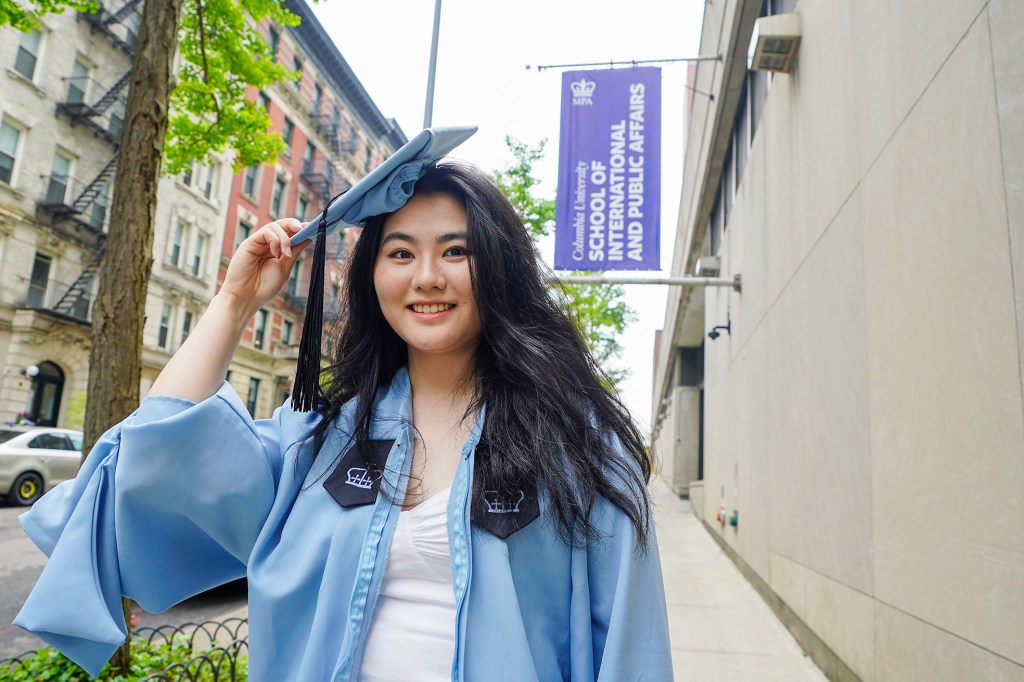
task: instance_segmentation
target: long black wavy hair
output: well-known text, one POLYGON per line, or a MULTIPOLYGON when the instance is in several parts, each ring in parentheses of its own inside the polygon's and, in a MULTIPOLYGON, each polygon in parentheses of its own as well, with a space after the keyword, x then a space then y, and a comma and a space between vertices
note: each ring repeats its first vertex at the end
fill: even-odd
MULTIPOLYGON (((646 550, 650 519, 646 484, 651 474, 651 461, 642 436, 596 362, 562 300, 551 293, 546 271, 512 205, 492 180, 476 168, 462 163, 444 162, 431 166, 415 185, 416 195, 447 195, 462 204, 468 220, 467 245, 472 286, 483 329, 472 367, 473 396, 466 417, 486 405, 486 418, 474 465, 474 500, 486 490, 514 490, 525 481, 535 482, 548 496, 560 539, 575 547, 599 537, 590 516, 599 495, 623 511, 634 526, 639 550, 646 550)), ((324 370, 332 377, 319 402, 322 418, 310 434, 317 452, 345 402, 357 397, 353 441, 371 467, 368 445, 374 397, 407 362, 407 346, 384 319, 372 277, 387 214, 368 220, 349 260, 340 330, 332 348, 332 364, 324 370)))

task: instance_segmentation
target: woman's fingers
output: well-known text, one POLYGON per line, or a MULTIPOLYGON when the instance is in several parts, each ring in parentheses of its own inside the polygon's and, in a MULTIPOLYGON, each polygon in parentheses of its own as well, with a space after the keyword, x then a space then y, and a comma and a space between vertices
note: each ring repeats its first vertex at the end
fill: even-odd
POLYGON ((290 235, 279 222, 274 222, 265 226, 271 230, 276 238, 276 257, 282 257, 280 256, 291 257, 292 253, 290 242, 290 235))
POLYGON ((253 243, 258 246, 263 246, 274 259, 288 258, 292 257, 293 251, 290 241, 291 235, 297 232, 303 225, 299 220, 288 218, 266 224, 250 237, 253 243))

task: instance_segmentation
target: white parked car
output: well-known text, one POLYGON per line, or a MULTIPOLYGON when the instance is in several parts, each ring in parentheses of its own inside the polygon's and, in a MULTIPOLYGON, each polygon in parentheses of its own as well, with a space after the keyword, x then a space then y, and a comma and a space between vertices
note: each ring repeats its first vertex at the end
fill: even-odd
POLYGON ((10 503, 25 506, 33 504, 42 494, 60 483, 77 475, 82 455, 83 433, 75 430, 32 426, 0 426, 0 495, 10 503))

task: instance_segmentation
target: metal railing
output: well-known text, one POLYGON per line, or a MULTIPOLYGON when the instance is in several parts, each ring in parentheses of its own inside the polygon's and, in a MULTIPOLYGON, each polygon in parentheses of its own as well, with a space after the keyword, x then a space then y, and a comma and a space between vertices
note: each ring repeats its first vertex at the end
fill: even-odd
POLYGON ((85 193, 91 184, 68 175, 50 174, 42 176, 45 189, 42 197, 38 204, 40 208, 60 216, 71 218, 95 231, 101 231, 106 219, 110 200, 107 190, 95 192, 91 197, 85 193))
POLYGON ((127 74, 112 86, 106 86, 88 77, 69 77, 64 79, 68 84, 64 100, 57 105, 58 113, 67 115, 72 121, 89 126, 92 130, 106 138, 113 144, 118 144, 124 124, 126 97, 122 91, 126 90, 127 74))
MULTIPOLYGON (((248 634, 248 620, 244 618, 229 618, 224 621, 206 621, 199 623, 189 623, 179 626, 163 626, 155 628, 140 628, 133 633, 134 639, 143 641, 155 647, 187 648, 194 654, 189 660, 170 664, 164 669, 142 678, 140 682, 232 682, 247 678, 248 634)), ((33 660, 39 652, 31 651, 12 657, 0 659, 0 676, 21 679, 18 674, 26 675, 33 667, 33 660)))
POLYGON ((307 184, 320 199, 324 202, 349 187, 349 183, 342 175, 336 163, 329 157, 322 152, 318 150, 311 163, 305 165, 302 170, 300 176, 303 182, 307 184))
POLYGON ((91 13, 79 13, 78 17, 90 23, 94 32, 98 31, 104 33, 110 40, 127 54, 132 55, 141 26, 140 0, 126 0, 122 2, 113 1, 101 2, 98 11, 91 13))
MULTIPOLYGON (((42 310, 56 311, 58 303, 62 300, 73 284, 57 280, 51 279, 45 283, 29 281, 24 298, 16 302, 18 307, 42 310)), ((73 301, 65 313, 77 319, 88 322, 91 314, 91 298, 87 295, 83 294, 73 301)))

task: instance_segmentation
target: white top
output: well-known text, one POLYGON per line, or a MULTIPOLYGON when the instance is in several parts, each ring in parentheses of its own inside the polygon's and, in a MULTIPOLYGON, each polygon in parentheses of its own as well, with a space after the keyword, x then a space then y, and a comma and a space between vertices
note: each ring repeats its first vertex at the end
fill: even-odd
POLYGON ((450 492, 449 488, 435 494, 412 509, 400 512, 372 624, 369 633, 359 678, 361 682, 450 682, 455 645, 455 622, 456 610, 447 531, 447 504, 450 492))

